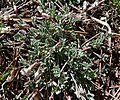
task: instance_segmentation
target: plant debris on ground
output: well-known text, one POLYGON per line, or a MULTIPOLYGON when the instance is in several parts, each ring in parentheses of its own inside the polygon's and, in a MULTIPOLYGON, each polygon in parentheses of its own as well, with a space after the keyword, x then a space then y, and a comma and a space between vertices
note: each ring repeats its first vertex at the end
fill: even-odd
POLYGON ((119 100, 120 98, 120 0, 54 0, 1 0, 0 3, 0 99, 3 100, 119 100))

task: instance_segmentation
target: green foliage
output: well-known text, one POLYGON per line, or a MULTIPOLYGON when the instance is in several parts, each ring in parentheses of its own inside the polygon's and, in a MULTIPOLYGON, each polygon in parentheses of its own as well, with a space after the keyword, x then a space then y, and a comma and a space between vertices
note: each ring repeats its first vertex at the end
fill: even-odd
POLYGON ((120 0, 112 0, 113 2, 113 7, 119 8, 120 10, 120 0))
MULTIPOLYGON (((0 83, 1 81, 3 82, 4 81, 6 80, 7 76, 8 76, 9 72, 3 73, 2 75, 0 75, 0 83)), ((1 84, 1 83, 0 84, 1 84)))
MULTIPOLYGON (((71 79, 70 73, 73 73, 78 84, 82 84, 84 89, 87 85, 87 88, 89 88, 89 83, 86 82, 86 78, 88 80, 90 80, 96 77, 96 72, 91 68, 93 65, 93 63, 89 55, 91 55, 87 52, 81 50, 83 49, 79 49, 77 48, 78 42, 78 34, 73 32, 71 33, 66 33, 61 30, 65 30, 74 29, 74 25, 75 21, 73 18, 69 17, 65 17, 66 13, 67 14, 69 7, 67 4, 65 5, 67 9, 64 9, 67 11, 63 12, 59 12, 59 14, 58 15, 55 11, 55 8, 52 2, 47 5, 50 5, 48 9, 45 10, 46 12, 55 17, 55 21, 45 20, 39 21, 39 24, 37 24, 38 28, 38 30, 34 31, 33 29, 29 29, 29 36, 23 36, 22 34, 18 33, 14 36, 15 38, 15 40, 20 41, 21 39, 25 40, 23 39, 30 37, 30 43, 28 46, 29 50, 29 54, 28 57, 29 61, 34 61, 37 59, 38 59, 43 63, 44 67, 44 69, 46 69, 47 76, 47 80, 51 80, 56 82, 58 85, 57 87, 53 87, 52 90, 57 92, 68 88, 71 90, 73 89, 75 91, 74 83, 71 79), (56 43, 60 43, 60 45, 55 47, 56 43), (84 84, 86 84, 86 86, 83 85, 84 84), (58 81, 55 80, 57 79, 58 81)), ((96 47, 97 45, 102 43, 104 39, 104 38, 99 37, 101 38, 99 39, 94 40, 93 44, 91 42, 91 45, 94 45, 96 47)), ((25 60, 22 57, 19 62, 26 66, 25 60)), ((43 79, 39 82, 44 82, 44 77, 43 79)), ((33 22, 34 23, 35 23, 34 19, 33 22)), ((45 7, 44 5, 44 7, 43 10, 45 7)))

